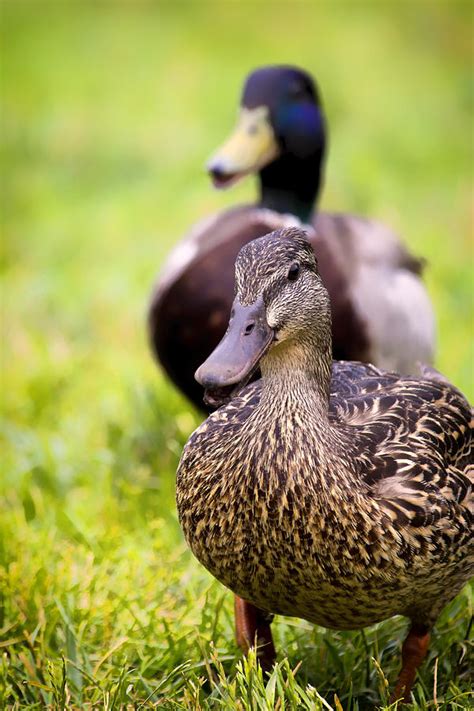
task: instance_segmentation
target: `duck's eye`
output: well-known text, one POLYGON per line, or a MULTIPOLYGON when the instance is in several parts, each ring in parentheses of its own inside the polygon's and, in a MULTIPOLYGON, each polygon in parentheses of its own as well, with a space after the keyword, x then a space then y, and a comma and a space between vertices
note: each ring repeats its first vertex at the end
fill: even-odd
POLYGON ((298 82, 294 82, 290 85, 289 89, 289 93, 290 97, 294 99, 296 98, 300 98, 303 96, 304 92, 304 87, 298 82))
POLYGON ((300 271, 300 265, 298 262, 294 262, 290 267, 288 272, 287 277, 289 281, 294 281, 298 278, 300 271))

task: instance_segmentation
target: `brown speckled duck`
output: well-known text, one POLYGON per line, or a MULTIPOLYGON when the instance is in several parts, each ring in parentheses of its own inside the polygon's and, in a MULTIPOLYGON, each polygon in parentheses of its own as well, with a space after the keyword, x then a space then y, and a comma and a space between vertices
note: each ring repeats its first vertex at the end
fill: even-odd
POLYGON ((217 403, 222 392, 231 397, 196 430, 184 448, 177 475, 177 504, 181 525, 191 550, 208 571, 238 596, 236 606, 237 639, 245 650, 258 638, 261 660, 268 668, 275 656, 268 613, 296 616, 331 629, 357 629, 399 614, 409 618, 410 629, 402 650, 402 667, 392 698, 408 701, 416 670, 426 654, 431 628, 445 605, 456 595, 474 572, 473 511, 473 454, 471 410, 461 393, 429 367, 421 379, 382 371, 368 364, 331 361, 331 315, 328 294, 319 275, 313 251, 302 230, 288 229, 258 239, 241 248, 236 265, 236 293, 228 329, 220 344, 195 375, 217 403), (257 366, 261 369, 262 379, 245 386, 257 366))
POLYGON ((153 292, 149 313, 149 334, 154 354, 172 380, 198 407, 202 407, 202 388, 194 379, 195 371, 221 339, 227 324, 233 297, 233 280, 235 259, 241 247, 253 239, 282 227, 304 223, 319 263, 319 269, 331 299, 334 358, 368 361, 382 368, 412 373, 418 361, 432 362, 434 347, 434 321, 431 305, 420 277, 421 263, 409 254, 395 234, 381 224, 350 215, 321 213, 313 214, 321 183, 326 145, 325 120, 317 89, 308 73, 290 66, 271 66, 258 69, 250 74, 244 87, 239 121, 235 133, 209 161, 208 168, 216 187, 227 187, 247 174, 259 173, 260 195, 257 205, 244 205, 222 212, 203 221, 173 250, 153 292))

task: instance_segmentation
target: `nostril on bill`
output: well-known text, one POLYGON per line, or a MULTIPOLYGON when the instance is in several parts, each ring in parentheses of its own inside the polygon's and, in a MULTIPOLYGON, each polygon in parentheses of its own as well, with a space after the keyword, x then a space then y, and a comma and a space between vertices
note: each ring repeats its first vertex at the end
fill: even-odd
POLYGON ((250 321, 246 326, 244 330, 244 335, 248 335, 253 331, 255 324, 255 322, 254 321, 250 321))

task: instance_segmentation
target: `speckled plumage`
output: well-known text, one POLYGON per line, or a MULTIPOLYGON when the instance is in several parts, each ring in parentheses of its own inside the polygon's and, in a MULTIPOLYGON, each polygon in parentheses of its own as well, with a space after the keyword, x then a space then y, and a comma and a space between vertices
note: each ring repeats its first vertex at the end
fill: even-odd
POLYGON ((331 361, 330 315, 327 294, 320 280, 311 249, 300 230, 290 229, 254 241, 242 249, 237 262, 237 297, 243 304, 263 294, 268 320, 275 329, 275 343, 260 363, 263 377, 210 416, 191 437, 184 450, 177 475, 177 503, 182 529, 195 556, 216 578, 240 597, 269 612, 297 616, 327 627, 345 629, 360 628, 399 613, 429 630, 446 603, 453 598, 474 572, 473 515, 472 487, 474 474, 471 411, 464 397, 451 385, 440 380, 404 377, 359 363, 331 361), (284 282, 288 266, 297 258, 304 271, 295 286, 284 282))

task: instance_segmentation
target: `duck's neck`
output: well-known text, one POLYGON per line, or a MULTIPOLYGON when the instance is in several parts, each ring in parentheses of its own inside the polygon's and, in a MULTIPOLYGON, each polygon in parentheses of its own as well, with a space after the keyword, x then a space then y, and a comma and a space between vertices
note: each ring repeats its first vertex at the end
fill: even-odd
POLYGON ((261 362, 262 382, 262 403, 265 407, 269 405, 277 417, 289 410, 308 411, 312 418, 316 418, 321 422, 327 424, 329 420, 329 405, 332 359, 330 342, 316 349, 309 336, 307 342, 303 339, 296 342, 283 343, 274 347, 261 362))
POLYGON ((271 209, 283 214, 293 214, 303 222, 309 222, 314 209, 320 187, 322 174, 323 148, 311 156, 303 159, 288 155, 284 155, 261 170, 259 175, 261 189, 260 206, 271 209))

